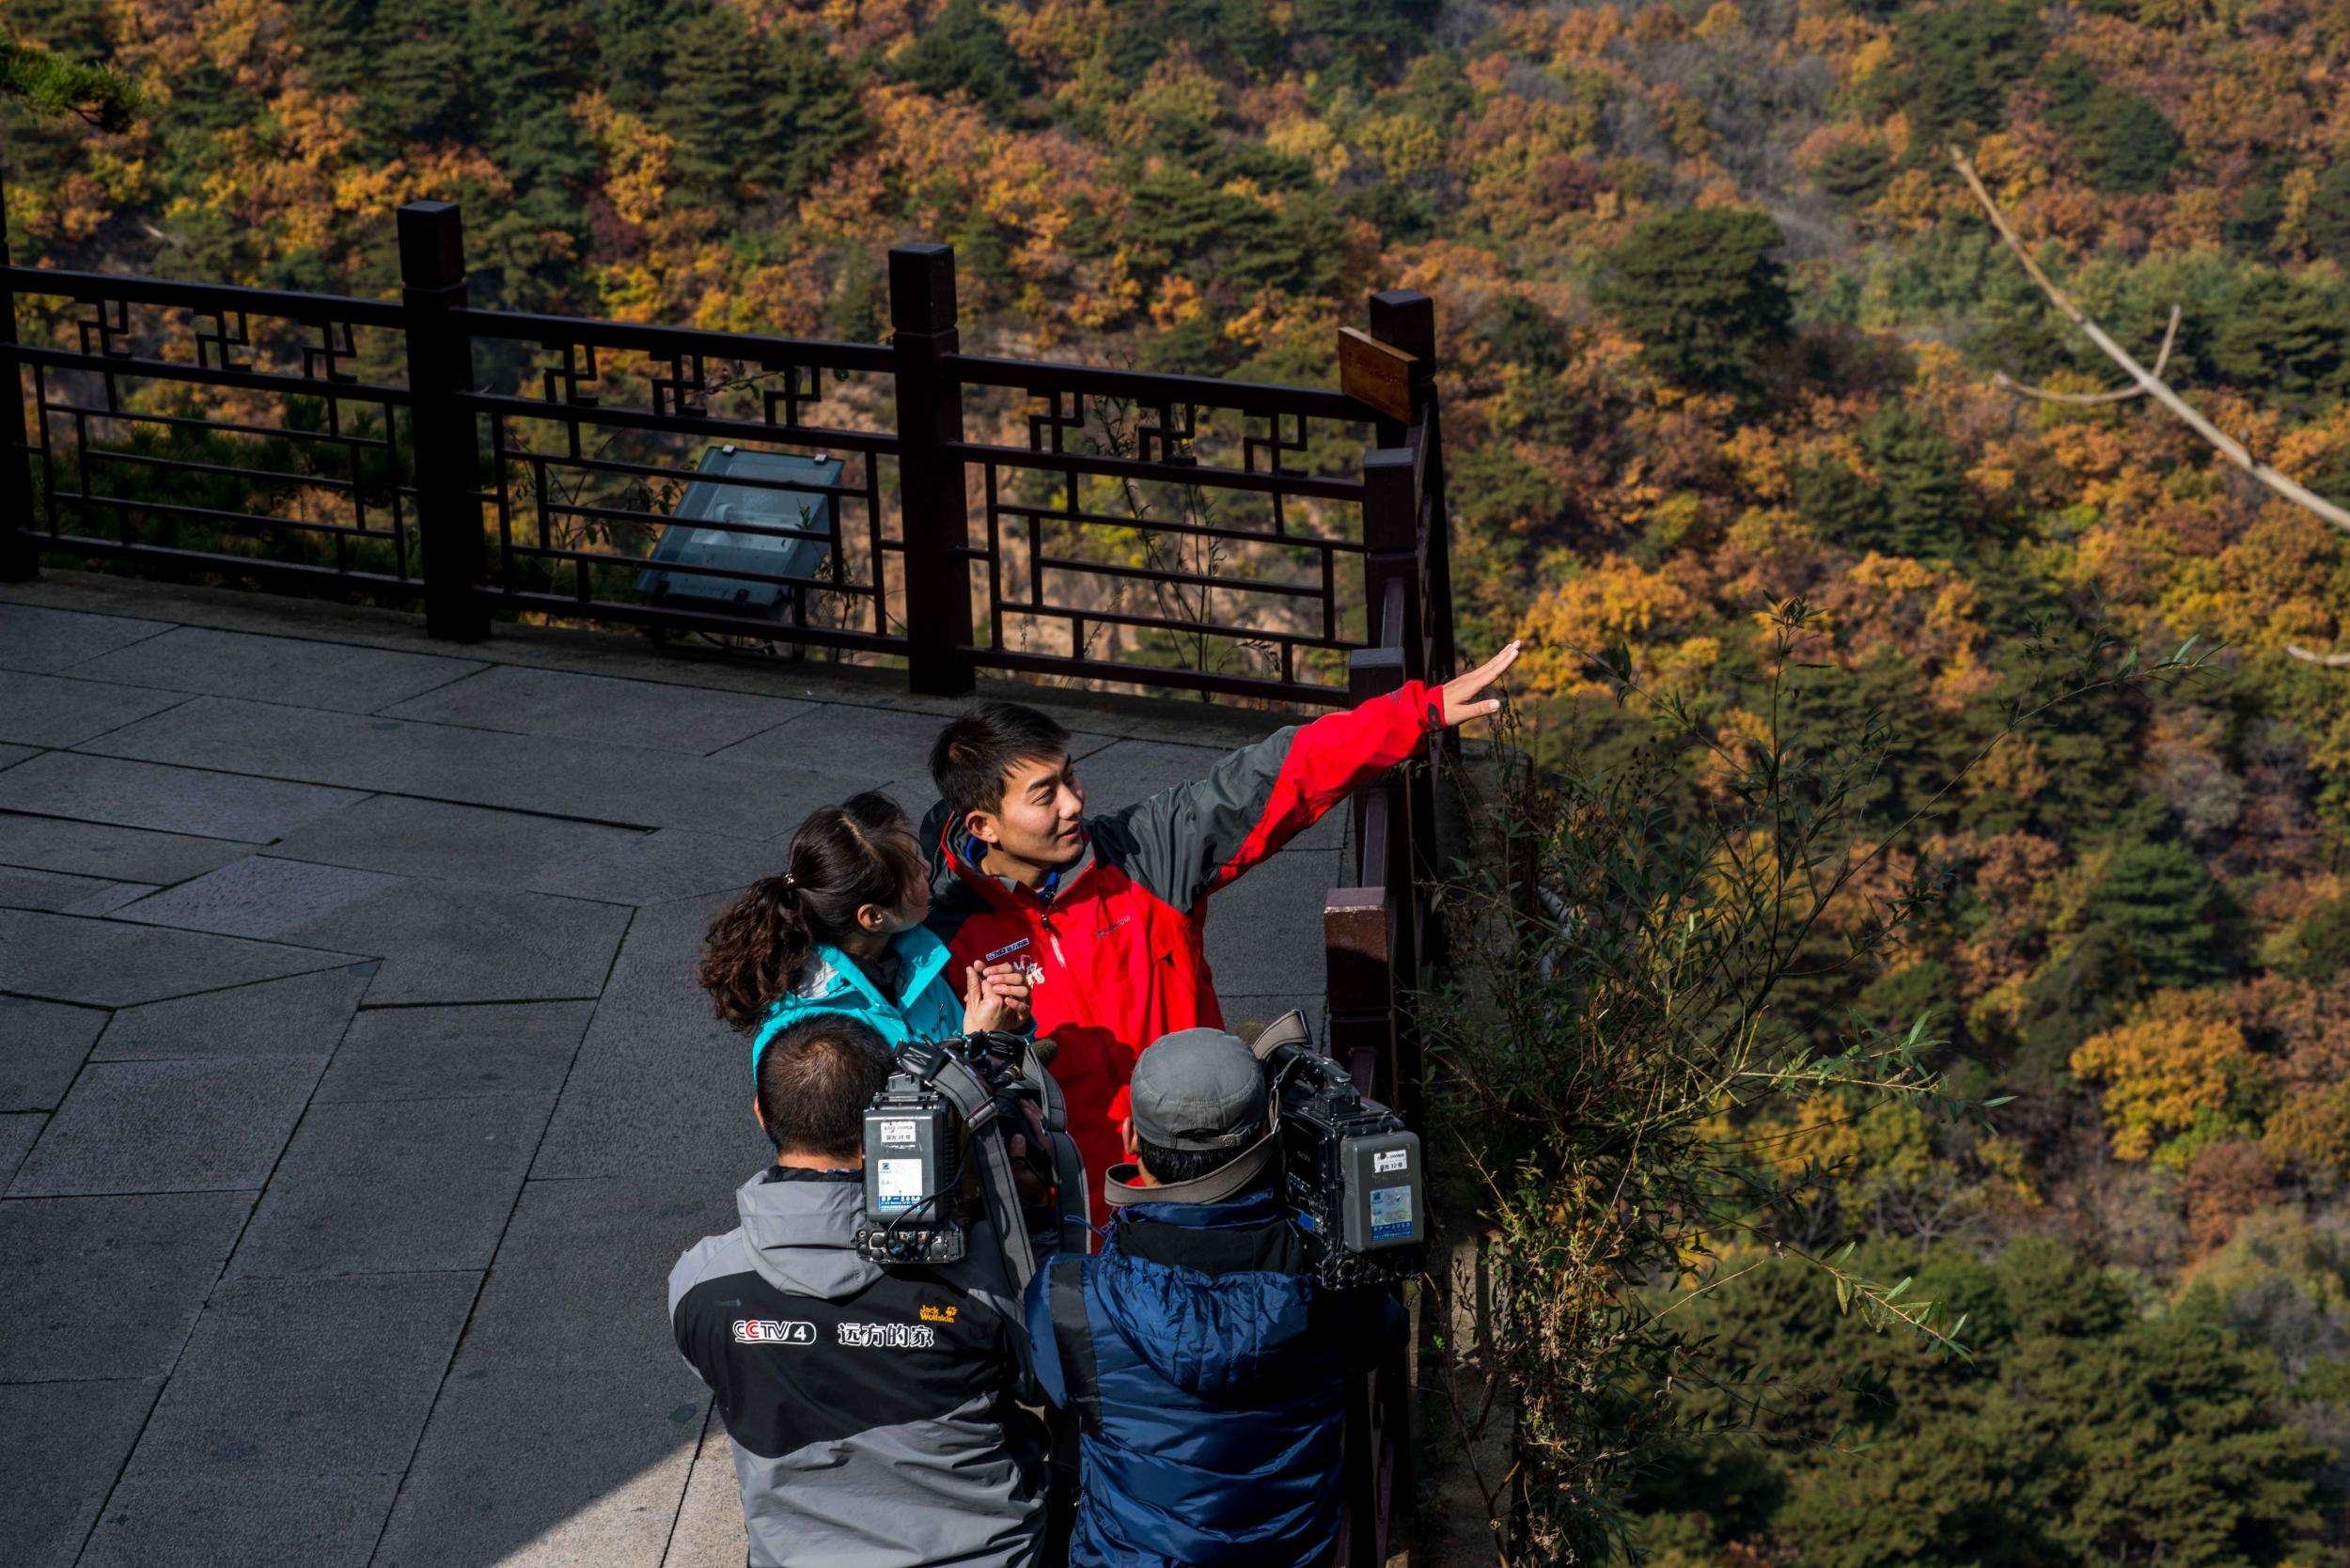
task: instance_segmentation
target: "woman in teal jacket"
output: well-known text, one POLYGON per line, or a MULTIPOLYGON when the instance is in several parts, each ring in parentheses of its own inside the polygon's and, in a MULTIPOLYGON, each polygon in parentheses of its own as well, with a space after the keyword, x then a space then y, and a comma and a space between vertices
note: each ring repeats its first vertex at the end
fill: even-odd
POLYGON ((915 1040, 947 1039, 978 1029, 1026 1030, 1031 1025, 1026 979, 1017 964, 969 965, 955 984, 947 946, 924 928, 930 899, 927 867, 905 814, 885 795, 869 792, 812 813, 792 835, 783 873, 760 879, 712 923, 698 973, 722 1019, 754 1036, 751 1059, 754 1076, 762 1049, 779 1029, 812 1013, 830 1011, 857 1016, 894 1046, 915 1040))

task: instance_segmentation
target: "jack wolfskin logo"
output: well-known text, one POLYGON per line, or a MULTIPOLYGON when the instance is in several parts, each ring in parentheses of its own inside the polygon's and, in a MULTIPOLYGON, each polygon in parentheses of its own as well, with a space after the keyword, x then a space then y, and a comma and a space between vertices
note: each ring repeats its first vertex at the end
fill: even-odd
POLYGON ((959 1309, 955 1306, 937 1306, 924 1305, 919 1309, 919 1318, 926 1323, 952 1324, 956 1322, 959 1309))
POLYGON ((802 1321, 756 1320, 737 1320, 731 1325, 734 1342, 745 1344, 811 1345, 816 1341, 813 1323, 802 1321))
POLYGON ((837 1324, 837 1341, 846 1348, 930 1349, 935 1345, 935 1331, 926 1325, 844 1323, 837 1324))
POLYGON ((1098 930, 1096 934, 1097 939, 1106 936, 1131 920, 1132 915, 1122 916, 1098 930))

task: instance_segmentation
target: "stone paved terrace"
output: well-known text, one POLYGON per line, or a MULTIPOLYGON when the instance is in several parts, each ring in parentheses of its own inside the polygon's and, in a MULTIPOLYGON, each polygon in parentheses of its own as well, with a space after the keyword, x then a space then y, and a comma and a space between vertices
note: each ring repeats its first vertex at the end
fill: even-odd
MULTIPOLYGON (((714 1020, 690 975, 699 933, 730 890, 775 867, 782 839, 808 808, 881 782, 916 812, 929 803, 925 751, 947 703, 905 698, 895 676, 824 665, 676 657, 628 635, 506 628, 479 648, 431 644, 415 616, 64 572, 0 591, 0 1550, 2 1563, 446 1568, 475 1564, 740 1564, 743 1537, 725 1442, 705 1392, 669 1348, 663 1282, 681 1247, 731 1223, 730 1190, 767 1152, 748 1113, 744 1043, 714 1020)), ((1307 999, 1319 1026, 1321 894, 1337 873, 1337 816, 1218 900, 1208 944, 1230 1015, 1262 1019, 1307 999)), ((1201 703, 1042 697, 1077 736, 1081 774, 1096 810, 1187 777, 1281 720, 1201 703)))

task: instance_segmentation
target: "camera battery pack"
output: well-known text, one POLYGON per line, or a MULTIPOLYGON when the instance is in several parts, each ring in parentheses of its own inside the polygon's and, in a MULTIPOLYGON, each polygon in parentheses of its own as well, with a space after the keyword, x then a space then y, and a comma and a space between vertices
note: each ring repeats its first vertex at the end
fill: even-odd
POLYGON ((910 1212, 933 1195, 945 1170, 953 1112, 942 1103, 931 1105, 877 1105, 867 1111, 864 1121, 865 1182, 866 1213, 870 1219, 892 1220, 910 1212))
POLYGON ((1342 1220, 1344 1245, 1356 1252, 1424 1243, 1427 1232, 1427 1211, 1422 1188, 1420 1143, 1418 1134, 1402 1130, 1345 1137, 1339 1157, 1344 1195, 1342 1220))

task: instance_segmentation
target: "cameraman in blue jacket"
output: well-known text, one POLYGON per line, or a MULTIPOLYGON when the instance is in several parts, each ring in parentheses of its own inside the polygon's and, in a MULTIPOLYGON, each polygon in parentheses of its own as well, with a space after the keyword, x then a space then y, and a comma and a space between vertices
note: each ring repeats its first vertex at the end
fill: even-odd
POLYGON ((1404 1330, 1401 1307, 1383 1291, 1322 1292, 1310 1278, 1305 1244, 1272 1183, 1277 1162, 1265 1074, 1247 1045, 1223 1029, 1197 1027, 1167 1034, 1143 1051, 1133 1071, 1123 1137, 1133 1164, 1113 1168, 1108 1190, 1115 1214, 1100 1254, 1060 1257, 1030 1280, 1025 1308, 1038 1380, 1051 1403, 1076 1415, 1080 1428, 1080 1497, 1070 1555, 1071 1567, 1320 1568, 1333 1553, 1340 1518, 1339 1472, 1347 1374, 1373 1366, 1404 1330))

